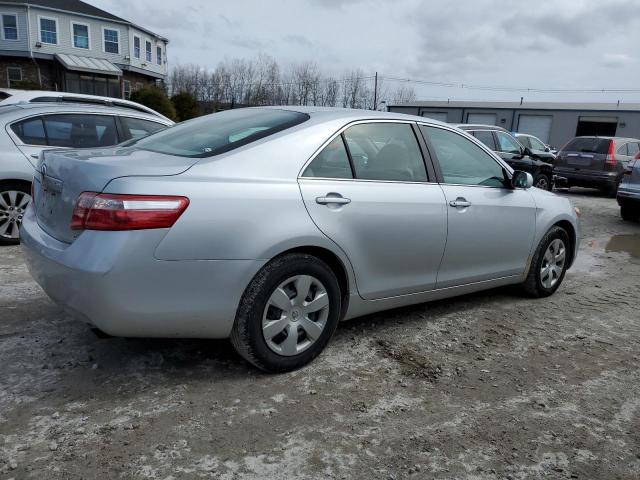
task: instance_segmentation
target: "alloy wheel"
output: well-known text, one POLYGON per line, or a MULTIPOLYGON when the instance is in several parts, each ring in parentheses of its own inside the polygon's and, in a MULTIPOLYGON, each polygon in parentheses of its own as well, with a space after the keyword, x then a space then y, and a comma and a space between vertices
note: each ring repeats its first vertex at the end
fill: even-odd
POLYGON ((549 245, 544 255, 540 273, 541 283, 545 288, 550 289, 558 282, 563 272, 566 260, 566 247, 564 243, 561 239, 554 239, 549 245))
POLYGON ((262 327, 263 336, 269 348, 279 355, 288 356, 296 355, 306 350, 319 339, 326 326, 329 314, 329 297, 325 286, 315 277, 307 275, 298 275, 289 278, 280 284, 272 293, 268 300, 263 314, 262 327))
POLYGON ((19 228, 22 222, 23 216, 26 209, 31 200, 31 196, 24 192, 16 190, 0 191, 0 237, 11 240, 17 240, 19 237, 19 228))

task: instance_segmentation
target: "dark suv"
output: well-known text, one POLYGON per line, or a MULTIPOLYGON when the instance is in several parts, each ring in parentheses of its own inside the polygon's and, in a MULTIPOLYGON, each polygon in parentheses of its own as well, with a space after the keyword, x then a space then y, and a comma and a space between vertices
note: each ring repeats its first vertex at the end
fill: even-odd
POLYGON ((566 178, 566 183, 561 186, 567 187, 576 186, 598 188, 612 197, 616 195, 617 190, 626 168, 640 151, 640 140, 631 138, 613 137, 591 137, 586 136, 574 138, 559 151, 555 163, 555 170, 557 175, 566 178))
POLYGON ((523 146, 516 138, 503 128, 497 126, 487 125, 481 125, 459 124, 457 127, 470 133, 487 146, 494 151, 515 170, 521 170, 530 173, 533 177, 535 186, 539 188, 551 191, 553 187, 554 176, 553 165, 544 161, 539 158, 528 148, 523 146))

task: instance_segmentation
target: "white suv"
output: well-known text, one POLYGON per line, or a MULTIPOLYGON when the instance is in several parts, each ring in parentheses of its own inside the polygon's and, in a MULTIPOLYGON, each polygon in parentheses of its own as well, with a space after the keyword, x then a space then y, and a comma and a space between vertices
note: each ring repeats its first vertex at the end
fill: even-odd
POLYGON ((31 199, 30 191, 36 165, 40 152, 46 149, 69 149, 110 147, 129 140, 139 138, 171 126, 174 122, 161 116, 126 107, 111 107, 92 103, 86 104, 77 102, 63 103, 26 102, 0 106, 0 244, 14 244, 19 242, 19 229, 24 211, 31 199))

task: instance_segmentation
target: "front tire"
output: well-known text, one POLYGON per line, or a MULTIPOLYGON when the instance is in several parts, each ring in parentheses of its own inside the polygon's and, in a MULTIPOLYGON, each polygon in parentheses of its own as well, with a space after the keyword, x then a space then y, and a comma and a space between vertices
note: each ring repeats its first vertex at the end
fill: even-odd
POLYGON ((541 173, 535 176, 533 185, 538 188, 545 190, 550 191, 552 190, 550 178, 545 174, 541 173))
POLYGON ((30 189, 28 184, 17 182, 0 182, 0 245, 15 245, 19 243, 19 228, 21 224, 24 213, 31 200, 30 189))
POLYGON ((339 284, 333 271, 320 259, 306 254, 286 254, 271 261, 258 272, 243 294, 231 334, 231 341, 238 353, 249 362, 261 370, 274 373, 295 370, 310 362, 324 349, 335 330, 340 319, 341 305, 341 294, 339 284))
POLYGON ((571 256, 571 246, 568 233, 562 228, 557 226, 550 229, 540 242, 532 259, 528 275, 526 280, 522 285, 524 292, 529 296, 537 298, 546 297, 552 295, 560 286, 565 276, 571 256))

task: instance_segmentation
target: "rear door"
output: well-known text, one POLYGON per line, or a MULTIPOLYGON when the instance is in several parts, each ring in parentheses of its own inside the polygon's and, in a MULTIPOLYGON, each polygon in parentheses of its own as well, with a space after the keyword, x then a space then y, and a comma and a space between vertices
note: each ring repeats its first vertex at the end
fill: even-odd
POLYGON ((362 122, 349 127, 326 144, 302 173, 299 183, 306 208, 316 225, 346 253, 354 269, 358 291, 363 298, 371 300, 426 291, 435 288, 438 268, 444 251, 447 233, 447 213, 442 188, 428 176, 415 128, 410 122, 362 122))
POLYGON ((504 167, 491 155, 467 138, 453 131, 433 126, 420 126, 429 143, 431 154, 435 156, 438 173, 447 202, 448 220, 448 233, 446 249, 438 275, 437 289, 523 274, 534 240, 536 224, 536 206, 531 192, 523 189, 512 189, 505 186, 504 167))

